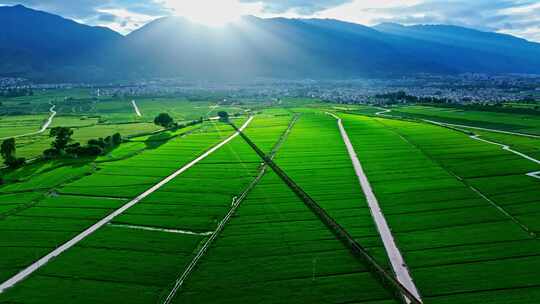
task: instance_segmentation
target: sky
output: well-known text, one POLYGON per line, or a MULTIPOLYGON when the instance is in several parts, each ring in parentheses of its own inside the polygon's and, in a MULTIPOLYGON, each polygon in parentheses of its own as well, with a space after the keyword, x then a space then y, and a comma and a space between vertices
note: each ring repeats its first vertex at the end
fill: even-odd
POLYGON ((540 0, 75 0, 21 0, 17 1, 0 0, 0 3, 7 5, 19 4, 61 15, 85 24, 107 26, 121 33, 126 34, 152 20, 163 16, 174 15, 184 16, 194 21, 212 26, 219 26, 236 19, 243 15, 253 15, 261 17, 331 18, 368 25, 373 25, 383 22, 395 22, 408 25, 415 24, 448 24, 468 27, 486 31, 492 31, 509 34, 540 42, 540 0))

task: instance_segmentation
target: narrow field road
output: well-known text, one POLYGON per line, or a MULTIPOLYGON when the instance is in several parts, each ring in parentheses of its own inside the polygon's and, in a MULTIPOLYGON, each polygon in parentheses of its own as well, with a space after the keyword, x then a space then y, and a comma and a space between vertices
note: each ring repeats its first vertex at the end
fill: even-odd
MULTIPOLYGON (((521 136, 540 139, 540 135, 536 135, 524 133, 507 131, 496 129, 477 127, 466 125, 448 123, 431 120, 423 119, 419 119, 419 120, 433 124, 444 126, 473 129, 478 130, 488 131, 492 132, 512 135, 521 136)), ((380 116, 386 116, 392 118, 402 118, 401 116, 397 116, 389 114, 392 110, 383 108, 377 108, 382 111, 375 113, 375 115, 380 116)))
POLYGON ((477 127, 465 125, 455 124, 445 123, 436 121, 428 120, 423 120, 423 121, 438 125, 455 127, 472 129, 479 130, 487 131, 511 135, 520 136, 540 139, 540 136, 531 134, 515 132, 487 128, 477 127))
POLYGON ((52 123, 54 118, 57 114, 58 113, 54 110, 56 106, 51 104, 51 108, 49 109, 50 115, 38 131, 19 135, 8 137, 0 138, 0 140, 4 140, 10 138, 18 138, 28 136, 37 135, 42 133, 46 131, 52 123))
MULTIPOLYGON (((419 292, 410 274, 403 257, 395 241, 389 226, 381 209, 367 177, 364 172, 356 153, 340 118, 332 113, 327 113, 337 119, 340 132, 350 157, 361 187, 365 196, 373 218, 384 245, 387 254, 391 263, 392 268, 398 281, 421 302, 421 298, 419 292)), ((411 303, 410 299, 405 298, 407 303, 411 303)))
MULTIPOLYGON (((478 141, 479 141, 502 147, 502 149, 510 152, 537 164, 540 164, 540 160, 534 158, 518 151, 514 150, 507 145, 495 142, 480 138, 480 135, 473 135, 469 137, 471 138, 478 141)), ((534 178, 540 179, 540 175, 539 177, 540 171, 534 171, 536 172, 532 172, 525 174, 527 175, 534 178)))
MULTIPOLYGON (((12 277, 0 285, 0 293, 20 282, 53 259, 72 247, 107 224, 115 218, 123 213, 157 190, 213 153, 240 135, 239 131, 235 133, 224 140, 181 168, 135 198, 79 234, 73 238, 41 258, 12 277)), ((254 117, 251 117, 241 126, 240 131, 243 131, 250 124, 254 117)))
MULTIPOLYGON (((512 132, 500 130, 483 128, 478 127, 474 127, 463 125, 444 123, 431 120, 421 119, 422 121, 439 126, 444 127, 467 128, 487 131, 512 135, 528 137, 533 138, 540 138, 540 136, 533 135, 529 134, 512 132)), ((508 145, 503 144, 487 140, 480 137, 480 135, 471 135, 469 137, 475 140, 502 147, 503 150, 508 151, 535 163, 540 164, 540 160, 534 158, 516 150, 514 150, 508 145)), ((384 111, 375 113, 376 115, 381 116, 386 116, 390 118, 401 118, 398 116, 388 115, 386 114, 392 111, 390 109, 378 108, 384 111)), ((534 178, 540 179, 540 171, 536 171, 532 172, 526 173, 526 175, 534 178)))
POLYGON ((142 117, 142 115, 137 105, 135 100, 132 100, 131 102, 136 114, 138 117, 142 117))
POLYGON ((108 224, 109 227, 123 228, 128 229, 140 230, 149 231, 154 231, 171 233, 176 234, 182 234, 200 236, 209 236, 213 234, 213 231, 203 232, 196 232, 187 230, 171 229, 155 227, 143 226, 136 225, 118 224, 108 224))

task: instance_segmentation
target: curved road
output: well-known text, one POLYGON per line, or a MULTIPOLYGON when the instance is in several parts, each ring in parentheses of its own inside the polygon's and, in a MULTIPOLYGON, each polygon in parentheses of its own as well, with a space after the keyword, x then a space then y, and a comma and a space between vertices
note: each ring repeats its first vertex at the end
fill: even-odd
POLYGON ((49 127, 52 123, 54 117, 56 116, 57 112, 54 110, 56 106, 51 104, 51 108, 49 109, 50 115, 45 122, 41 127, 39 131, 23 134, 10 137, 0 138, 0 140, 4 140, 10 138, 18 138, 28 136, 37 135, 42 133, 46 131, 45 130, 49 128, 49 127))
MULTIPOLYGON (((0 285, 0 294, 9 288, 20 282, 53 259, 69 249, 102 227, 106 225, 114 219, 166 184, 178 176, 192 167, 199 162, 231 141, 239 135, 239 131, 235 133, 227 138, 175 172, 132 200, 110 214, 62 245, 58 247, 18 273, 1 284, 0 285)), ((251 117, 241 126, 240 131, 243 131, 250 123, 254 119, 251 117)))

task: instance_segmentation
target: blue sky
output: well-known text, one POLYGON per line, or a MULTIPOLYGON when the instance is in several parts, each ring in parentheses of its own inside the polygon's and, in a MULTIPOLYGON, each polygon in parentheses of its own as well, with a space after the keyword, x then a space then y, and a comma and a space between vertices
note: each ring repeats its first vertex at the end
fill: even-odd
POLYGON ((22 0, 18 1, 0 0, 1 4, 21 4, 34 8, 49 11, 87 24, 107 26, 125 34, 158 17, 169 15, 182 15, 203 23, 219 23, 232 20, 241 15, 251 14, 263 17, 283 16, 288 17, 309 17, 332 18, 369 25, 373 25, 382 22, 396 22, 404 24, 448 24, 465 26, 482 30, 507 33, 540 42, 540 0, 79 0, 75 1, 57 0, 22 0))

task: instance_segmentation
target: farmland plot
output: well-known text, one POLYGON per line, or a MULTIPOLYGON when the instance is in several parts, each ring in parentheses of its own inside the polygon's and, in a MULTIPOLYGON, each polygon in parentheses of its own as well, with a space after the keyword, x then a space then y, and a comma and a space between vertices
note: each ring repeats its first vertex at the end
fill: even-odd
POLYGON ((476 134, 480 135, 481 138, 498 143, 504 144, 509 146, 513 149, 526 154, 536 159, 540 159, 540 138, 533 138, 521 136, 511 135, 492 132, 475 130, 469 130, 476 134))
POLYGON ((7 138, 11 137, 25 134, 39 131, 45 120, 47 119, 48 115, 20 115, 18 116, 4 116, 0 117, 0 138, 7 138))
POLYGON ((370 247, 380 264, 386 264, 386 255, 372 219, 368 206, 359 184, 338 128, 335 119, 321 112, 303 114, 294 129, 291 133, 289 139, 284 145, 276 160, 277 164, 296 182, 363 246, 370 247))
MULTIPOLYGON (((97 120, 93 119, 87 119, 83 120, 77 117, 60 117, 54 119, 52 127, 61 126, 73 128, 74 133, 72 137, 74 142, 80 142, 83 146, 91 139, 105 138, 119 132, 122 136, 127 137, 154 132, 161 128, 149 123, 136 123, 114 124, 96 124, 97 120)), ((46 130, 44 133, 35 135, 21 137, 16 139, 17 153, 17 157, 24 157, 28 159, 36 158, 42 154, 44 150, 50 148, 52 140, 49 136, 49 130, 46 130)), ((34 132, 38 130, 39 126, 34 130, 29 132, 34 132)))
POLYGON ((412 143, 417 146, 430 158, 436 161, 447 170, 453 174, 463 179, 465 183, 475 188, 495 204, 505 210, 526 228, 534 232, 540 232, 540 225, 536 219, 536 215, 540 214, 540 180, 526 175, 531 172, 540 170, 540 165, 517 155, 503 150, 498 146, 474 140, 458 132, 453 132, 446 129, 432 126, 425 126, 419 127, 409 123, 404 124, 396 121, 387 122, 387 126, 396 128, 396 131, 412 143))
POLYGON ((123 160, 95 165, 65 166, 38 174, 23 182, 10 184, 0 188, 0 195, 6 202, 6 206, 16 203, 9 195, 15 194, 19 195, 32 191, 41 191, 45 194, 40 198, 31 198, 29 201, 17 204, 22 206, 14 206, 16 212, 12 212, 13 208, 5 207, 7 215, 0 217, 0 240, 2 244, 0 255, 8 257, 2 260, 0 281, 3 281, 45 254, 74 236, 125 203, 128 199, 136 196, 216 143, 224 137, 231 134, 233 129, 227 125, 213 125, 208 130, 183 138, 177 138, 164 144, 160 149, 148 150, 134 157, 123 160), (154 163, 159 163, 162 170, 155 174, 154 163), (114 171, 115 168, 123 168, 124 174, 114 171), (132 172, 140 172, 135 176, 129 175, 132 172))
POLYGON ((199 266, 178 293, 173 303, 328 303, 376 303, 396 303, 364 267, 315 215, 295 195, 273 172, 269 172, 240 207, 237 214, 225 228, 221 236, 209 250, 208 255, 203 258, 199 266))
MULTIPOLYGON (((270 303, 286 302, 291 303, 324 303, 361 302, 394 303, 390 295, 335 237, 319 219, 294 194, 274 173, 270 172, 248 197, 235 216, 195 272, 172 303, 200 303, 204 302, 231 303, 245 302, 270 303)), ((333 200, 327 195, 332 187, 323 187, 328 181, 309 180, 314 183, 309 185, 307 177, 310 171, 312 179, 328 169, 328 159, 324 153, 317 158, 317 154, 324 151, 324 147, 335 139, 340 139, 333 120, 324 115, 304 114, 296 124, 277 157, 279 163, 290 169, 289 173, 298 177, 297 182, 302 183, 338 220, 346 223, 358 238, 384 261, 386 257, 375 232, 369 213, 356 212, 362 200, 358 184, 351 178, 352 189, 340 200, 333 200), (346 220, 350 217, 367 224, 360 229, 346 220), (301 171, 300 166, 310 167, 301 171)), ((338 145, 337 149, 326 152, 332 157, 348 157, 344 148, 338 145)), ((341 169, 342 179, 335 175, 341 182, 348 184, 347 177, 341 169)), ((259 146, 264 146, 256 139, 252 139, 259 146)), ((349 159, 345 168, 351 169, 349 159)))
POLYGON ((390 113, 393 115, 402 115, 410 117, 432 120, 442 122, 486 128, 540 135, 540 120, 539 116, 535 115, 515 114, 464 110, 452 108, 444 108, 421 106, 407 106, 397 108, 390 113))
MULTIPOLYGON (((492 191, 499 192, 493 181, 486 181, 483 176, 503 172, 510 181, 516 179, 529 185, 517 190, 524 201, 535 200, 521 191, 528 189, 534 192, 531 184, 522 179, 520 174, 530 168, 530 164, 522 162, 511 154, 500 152, 497 147, 476 142, 463 134, 429 125, 383 119, 376 119, 342 114, 345 125, 385 215, 417 285, 426 303, 484 303, 488 299, 487 303, 523 303, 523 294, 530 296, 528 303, 536 302, 537 289, 540 282, 537 275, 540 259, 538 242, 511 219, 469 187, 469 182, 483 192, 492 191), (504 165, 505 161, 512 162, 510 166, 504 165)), ((489 193, 489 197, 497 199, 497 195, 489 193)))
POLYGON ((184 138, 175 138, 158 146, 154 147, 127 159, 114 162, 107 162, 99 164, 98 171, 94 174, 63 187, 59 192, 67 194, 98 196, 107 196, 129 198, 134 197, 177 169, 232 133, 232 127, 220 124, 220 125, 211 123, 209 127, 184 138))
MULTIPOLYGON (((51 303, 75 299, 79 303, 109 302, 117 300, 132 303, 142 303, 155 302, 166 294, 187 263, 191 260, 198 246, 216 226, 228 210, 234 196, 238 195, 255 176, 260 165, 260 160, 250 148, 241 139, 237 138, 170 182, 118 217, 109 225, 101 229, 71 249, 26 280, 3 295, 9 301, 38 302, 46 300, 51 303), (37 295, 34 290, 34 286, 48 286, 37 295)), ((268 130, 264 128, 265 120, 253 122, 255 126, 263 126, 252 132, 255 137, 264 137, 263 141, 269 143, 277 140, 287 125, 288 119, 283 119, 281 124, 268 130)), ((160 158, 169 154, 160 151, 168 145, 164 145, 156 150, 160 158)), ((230 134, 229 130, 222 130, 223 134, 230 134)), ((171 152, 180 147, 169 147, 171 152)), ((87 182, 94 183, 94 179, 87 182)))

